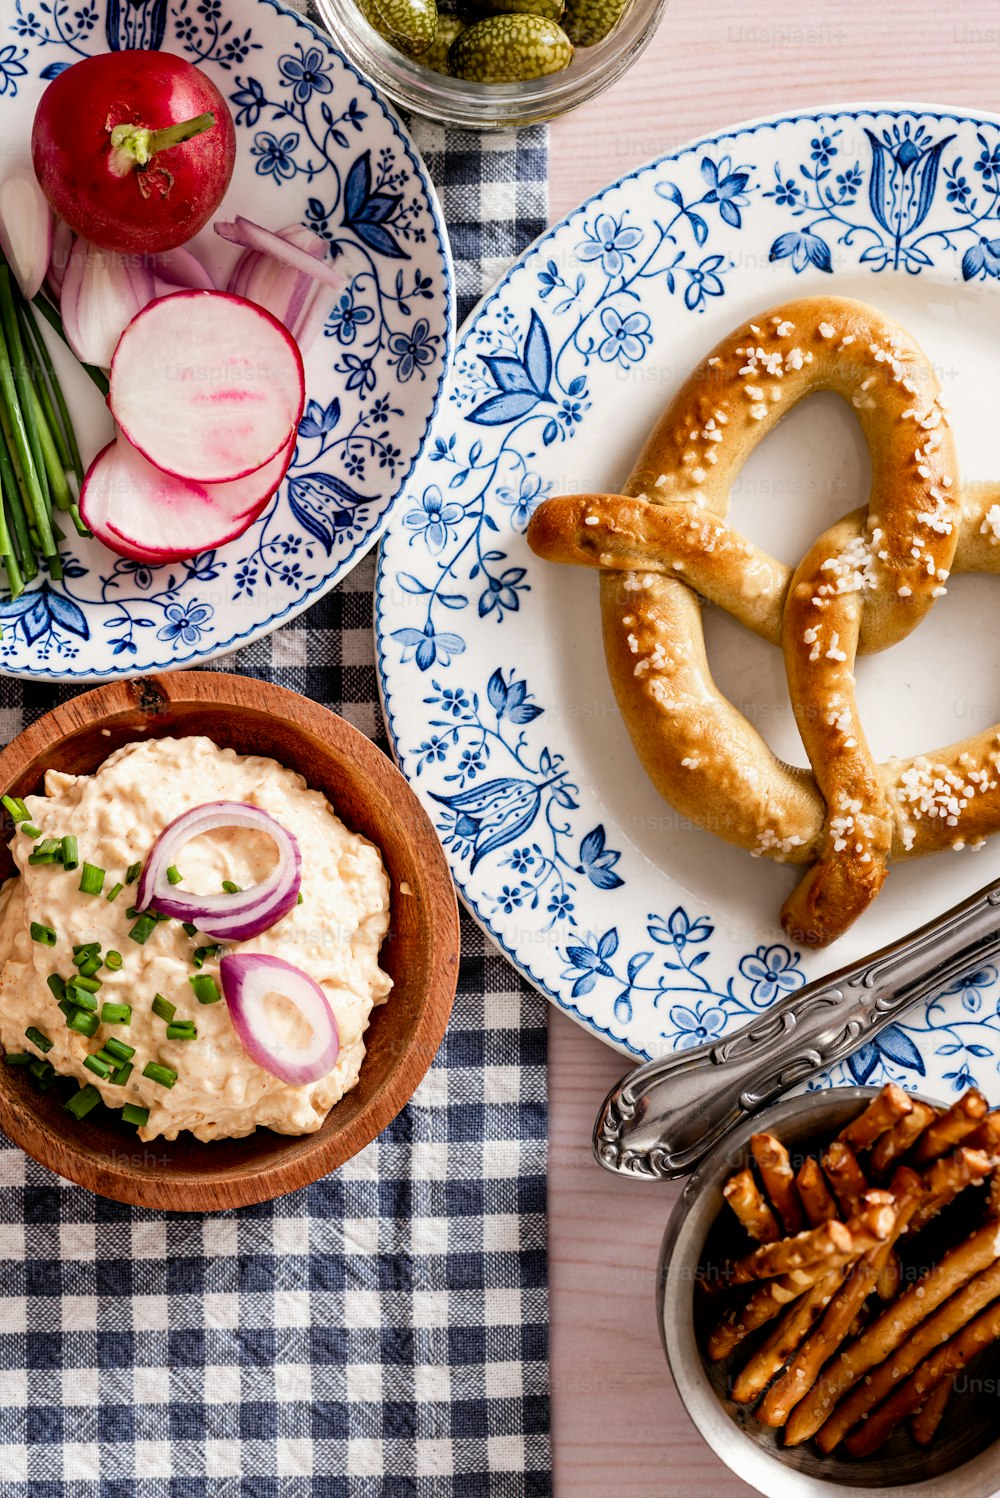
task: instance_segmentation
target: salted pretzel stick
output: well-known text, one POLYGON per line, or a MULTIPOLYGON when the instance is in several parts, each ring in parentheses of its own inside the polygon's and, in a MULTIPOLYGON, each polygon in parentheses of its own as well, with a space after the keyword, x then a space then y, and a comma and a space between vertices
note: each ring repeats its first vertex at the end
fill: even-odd
POLYGON ((902 1271, 899 1256, 894 1249, 889 1255, 876 1283, 876 1292, 880 1300, 884 1302, 890 1302, 895 1298, 899 1290, 902 1276, 902 1271))
POLYGON ((892 1188, 897 1204, 893 1228, 885 1242, 869 1251, 856 1263, 841 1289, 832 1300, 819 1324, 802 1345, 784 1374, 770 1389, 756 1412, 757 1419, 768 1425, 776 1427, 785 1425, 797 1404, 805 1397, 816 1381, 824 1364, 834 1355, 846 1336, 855 1316, 873 1288, 893 1246, 926 1196, 927 1190, 921 1177, 906 1167, 900 1167, 893 1179, 892 1188))
POLYGON ((917 1142, 911 1157, 911 1163, 917 1167, 926 1165, 943 1155, 977 1129, 988 1111, 988 1104, 983 1094, 976 1089, 969 1089, 959 1097, 948 1110, 928 1126, 917 1142))
POLYGON ((796 1177, 796 1187, 807 1219, 812 1226, 817 1226, 838 1216, 838 1208, 817 1160, 811 1156, 805 1160, 796 1177))
POLYGON ((803 1228, 803 1215, 794 1184, 794 1175, 790 1163, 787 1149, 772 1134, 761 1133, 751 1136, 750 1144, 752 1153, 757 1164, 764 1190, 782 1222, 787 1233, 792 1234, 797 1233, 803 1228))
POLYGON ((751 1169, 746 1168, 733 1176, 725 1183, 722 1194, 750 1236, 758 1242, 766 1243, 776 1241, 781 1237, 781 1228, 771 1207, 759 1189, 751 1169))
POLYGON ((846 1441, 846 1448, 852 1456, 859 1457, 870 1455, 891 1436, 898 1423, 914 1413, 942 1380, 948 1379, 960 1371, 970 1359, 1000 1337, 1000 1302, 995 1302, 921 1363, 914 1373, 879 1406, 846 1441))
POLYGON ((844 1215, 849 1217, 856 1211, 868 1187, 868 1182, 852 1148, 842 1140, 834 1139, 821 1156, 821 1164, 835 1196, 844 1215))
POLYGON ((984 1180, 991 1170, 991 1158, 983 1152, 960 1146, 951 1154, 935 1161, 922 1175, 930 1194, 910 1223, 910 1232, 916 1234, 965 1188, 984 1180))
POLYGON ((817 1445, 828 1454, 855 1424, 908 1374, 924 1355, 957 1330, 1000 1291, 1000 1228, 989 1222, 949 1252, 921 1280, 907 1288, 856 1341, 825 1369, 819 1381, 795 1410, 785 1437, 795 1444, 817 1431, 817 1445))
POLYGON ((854 1238, 847 1225, 838 1220, 833 1220, 772 1244, 761 1245, 742 1258, 724 1267, 713 1287, 728 1289, 757 1280, 774 1278, 795 1270, 812 1268, 824 1262, 840 1261, 857 1255, 854 1238))
POLYGON ((995 1169, 990 1178, 986 1211, 988 1218, 995 1221, 1000 1219, 1000 1169, 995 1169))
POLYGON ((920 1101, 914 1101, 910 1112, 876 1142, 869 1157, 869 1168, 876 1176, 887 1176, 908 1152, 917 1139, 936 1118, 936 1109, 920 1101))
MULTIPOLYGON (((849 1254, 832 1256, 808 1268, 796 1269, 784 1275, 761 1283, 742 1306, 728 1309, 709 1335, 707 1348, 710 1361, 720 1361, 731 1353, 745 1337, 781 1313, 789 1304, 810 1289, 831 1270, 853 1263, 888 1231, 892 1231, 893 1208, 884 1201, 876 1200, 846 1226, 851 1233, 852 1245, 849 1254)), ((888 1193, 872 1193, 877 1197, 885 1197, 888 1193)))
POLYGON ((910 1426, 911 1435, 918 1445, 926 1446, 931 1443, 941 1423, 954 1386, 954 1379, 945 1379, 936 1387, 913 1417, 910 1426))
POLYGON ((1000 1110, 994 1110, 986 1115, 981 1124, 962 1141, 968 1148, 981 1149, 996 1159, 1000 1156, 1000 1110))
POLYGON ((860 1115, 842 1129, 837 1137, 856 1152, 866 1149, 912 1111, 912 1101, 895 1083, 888 1083, 860 1115))
POLYGON ((789 1306, 773 1331, 755 1352, 741 1371, 733 1384, 732 1397, 736 1403, 746 1404, 754 1402, 797 1349, 842 1283, 847 1271, 847 1265, 824 1274, 811 1289, 789 1306))

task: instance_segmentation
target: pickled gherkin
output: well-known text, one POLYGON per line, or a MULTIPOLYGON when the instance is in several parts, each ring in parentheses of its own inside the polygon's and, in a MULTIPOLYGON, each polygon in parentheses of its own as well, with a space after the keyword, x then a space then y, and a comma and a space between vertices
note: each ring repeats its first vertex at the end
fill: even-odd
POLYGON ((549 75, 567 68, 573 56, 573 46, 560 26, 546 17, 530 14, 511 13, 488 16, 464 30, 452 45, 447 58, 451 75, 467 80, 486 83, 518 82, 549 75))

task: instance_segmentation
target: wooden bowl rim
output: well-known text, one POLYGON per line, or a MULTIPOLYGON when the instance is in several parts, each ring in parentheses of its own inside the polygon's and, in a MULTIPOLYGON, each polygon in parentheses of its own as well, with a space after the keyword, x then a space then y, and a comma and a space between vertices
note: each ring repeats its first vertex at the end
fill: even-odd
POLYGON ((232 690, 233 683, 251 683, 255 705, 320 737, 352 759, 365 780, 389 779, 395 806, 422 867, 428 869, 430 952, 428 985, 409 1042, 417 1061, 409 1070, 396 1064, 382 1087, 362 1106, 345 1131, 286 1137, 298 1146, 292 1158, 212 1172, 159 1167, 159 1174, 123 1164, 90 1145, 77 1147, 51 1137, 27 1102, 4 1089, 0 1061, 0 1128, 34 1160, 74 1183, 124 1204, 178 1211, 177 1197, 185 1188, 223 1186, 225 1199, 216 1210, 256 1204, 279 1197, 322 1178, 371 1143, 403 1108, 429 1068, 444 1036, 457 988, 460 942, 458 906, 447 858, 428 815, 399 769, 366 735, 330 709, 286 687, 234 673, 195 670, 106 682, 53 708, 23 730, 0 753, 0 792, 15 783, 43 753, 82 730, 143 709, 152 715, 171 706, 198 703, 238 707, 246 706, 232 690))

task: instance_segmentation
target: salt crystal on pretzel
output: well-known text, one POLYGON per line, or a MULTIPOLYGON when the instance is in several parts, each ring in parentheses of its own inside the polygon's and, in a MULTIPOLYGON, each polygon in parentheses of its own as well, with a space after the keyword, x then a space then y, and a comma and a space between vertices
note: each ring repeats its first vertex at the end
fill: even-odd
POLYGON ((903 1118, 912 1112, 913 1103, 906 1093, 894 1083, 888 1083, 858 1116, 842 1129, 837 1137, 857 1152, 868 1148, 882 1135, 892 1128, 903 1118))
POLYGON ((822 1167, 842 1211, 847 1215, 855 1211, 868 1187, 868 1182, 852 1148, 841 1139, 834 1139, 821 1156, 822 1167))
POLYGON ((750 1169, 746 1168, 735 1174, 724 1184, 722 1194, 750 1236, 759 1242, 777 1241, 781 1236, 781 1227, 770 1205, 761 1192, 750 1169))
POLYGON ((796 1233, 803 1227, 803 1217, 794 1182, 794 1173, 791 1167, 787 1149, 772 1134, 758 1133, 751 1136, 750 1145, 753 1156, 759 1170, 763 1187, 788 1233, 796 1233))
POLYGON ((795 1179, 797 1191, 807 1219, 812 1226, 817 1226, 838 1216, 838 1207, 817 1160, 811 1156, 804 1161, 795 1179))
POLYGON ((974 1088, 970 1088, 960 1096, 946 1112, 929 1124, 916 1143, 911 1156, 912 1163, 919 1167, 927 1164, 943 1155, 955 1145, 966 1140, 981 1124, 988 1110, 988 1104, 982 1093, 974 1088))
POLYGON ((914 1101, 911 1112, 904 1117, 874 1144, 868 1162, 870 1170, 877 1176, 886 1176, 909 1151, 917 1139, 937 1115, 933 1107, 920 1101, 914 1101))

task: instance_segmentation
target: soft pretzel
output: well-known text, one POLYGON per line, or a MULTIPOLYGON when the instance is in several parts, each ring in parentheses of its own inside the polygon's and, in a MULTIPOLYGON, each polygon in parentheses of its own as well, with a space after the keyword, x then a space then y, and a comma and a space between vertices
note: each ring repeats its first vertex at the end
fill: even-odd
POLYGON ((1000 485, 960 486, 955 446, 937 379, 924 353, 902 327, 864 303, 819 296, 778 306, 723 339, 685 383, 653 429, 621 494, 580 494, 548 499, 535 511, 528 530, 529 545, 543 558, 599 568, 605 654, 617 700, 641 761, 659 792, 688 819, 757 855, 808 867, 782 910, 782 923, 795 941, 820 946, 839 937, 879 893, 890 862, 948 848, 975 847, 1000 826, 1000 726, 928 754, 875 764, 858 714, 853 671, 856 654, 882 649, 904 638, 926 614, 954 571, 1000 571, 1000 485), (794 405, 821 388, 839 393, 856 411, 872 456, 872 484, 868 505, 835 522, 793 570, 761 550, 728 524, 731 485, 750 452, 794 405), (717 604, 784 652, 790 696, 813 773, 782 763, 742 713, 720 693, 710 674, 700 614, 701 597, 717 604))

